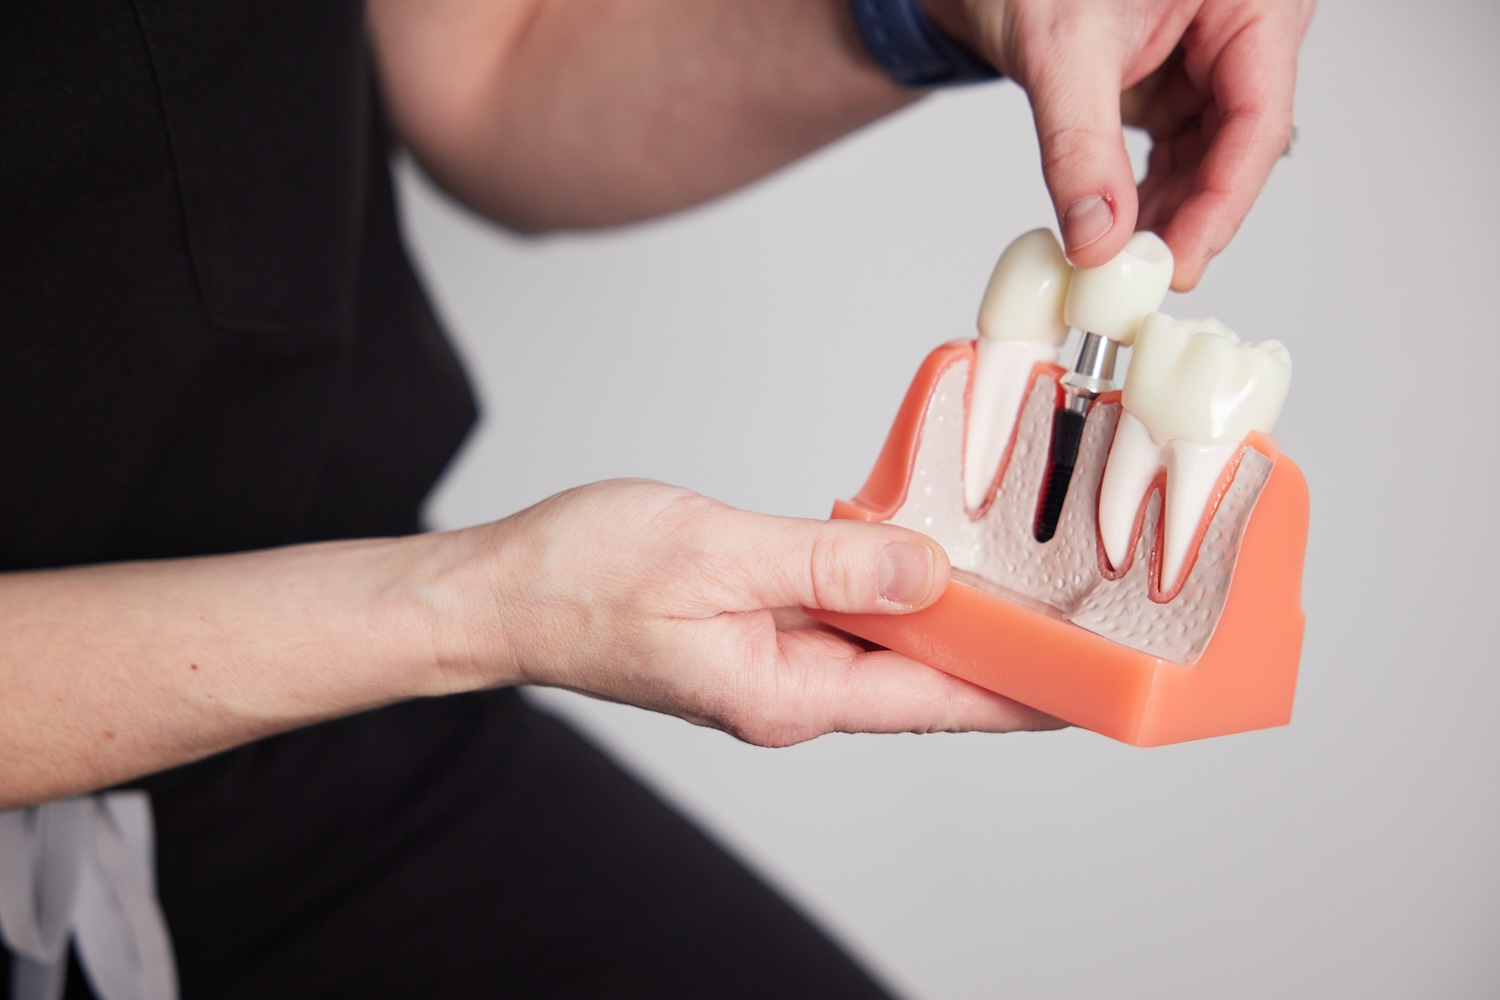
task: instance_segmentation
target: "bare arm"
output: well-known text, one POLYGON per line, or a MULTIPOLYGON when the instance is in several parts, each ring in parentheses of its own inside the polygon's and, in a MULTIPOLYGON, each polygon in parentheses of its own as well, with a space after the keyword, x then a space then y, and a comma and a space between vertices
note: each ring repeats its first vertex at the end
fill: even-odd
POLYGON ((777 518, 740 511, 662 484, 621 480, 572 490, 493 524, 438 535, 289 547, 249 554, 0 575, 0 809, 99 788, 284 730, 408 698, 522 683, 562 687, 679 716, 759 744, 783 746, 832 731, 1008 730, 1056 725, 1047 717, 889 651, 873 651, 786 608, 804 605, 858 613, 902 613, 930 605, 947 583, 948 560, 932 541, 898 526, 777 518))
POLYGON ((451 538, 329 543, 228 556, 0 574, 0 808, 75 793, 195 759, 258 737, 412 696, 443 691, 445 661, 439 588, 451 538))
POLYGON ((844 0, 396 0, 373 0, 369 18, 390 109, 398 130, 428 171, 455 195, 498 221, 525 230, 610 225, 659 214, 735 189, 916 98, 887 79, 859 45, 844 0))

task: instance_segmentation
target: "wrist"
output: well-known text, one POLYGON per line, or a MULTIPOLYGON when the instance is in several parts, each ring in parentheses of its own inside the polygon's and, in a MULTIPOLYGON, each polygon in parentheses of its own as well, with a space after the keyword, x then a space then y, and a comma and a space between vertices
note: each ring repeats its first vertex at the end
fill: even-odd
POLYGON ((418 674, 411 679, 419 696, 446 695, 520 683, 524 680, 516 665, 518 654, 511 641, 514 599, 507 594, 507 583, 517 580, 514 546, 507 538, 501 522, 403 539, 415 547, 398 577, 390 581, 390 595, 403 609, 402 618, 410 623, 418 674))

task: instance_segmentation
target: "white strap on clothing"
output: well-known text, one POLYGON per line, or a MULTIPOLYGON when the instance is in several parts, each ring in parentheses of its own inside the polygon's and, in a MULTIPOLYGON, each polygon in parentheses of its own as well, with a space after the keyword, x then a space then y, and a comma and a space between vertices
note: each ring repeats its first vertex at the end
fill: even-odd
POLYGON ((169 934, 155 894, 153 833, 149 797, 142 791, 85 796, 0 812, 0 939, 12 953, 12 995, 15 1000, 59 1000, 63 993, 67 968, 67 945, 71 936, 88 980, 101 1000, 176 1000, 178 992, 169 934))

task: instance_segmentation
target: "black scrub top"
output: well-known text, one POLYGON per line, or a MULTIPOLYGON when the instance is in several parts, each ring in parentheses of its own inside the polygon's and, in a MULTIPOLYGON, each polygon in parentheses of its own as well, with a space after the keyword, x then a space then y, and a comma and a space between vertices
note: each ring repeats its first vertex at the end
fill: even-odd
POLYGON ((375 97, 360 2, 318 0, 20 0, 7 6, 0 36, 0 570, 224 552, 321 539, 416 531, 419 504, 474 419, 473 398, 400 247, 387 165, 388 138, 375 97))

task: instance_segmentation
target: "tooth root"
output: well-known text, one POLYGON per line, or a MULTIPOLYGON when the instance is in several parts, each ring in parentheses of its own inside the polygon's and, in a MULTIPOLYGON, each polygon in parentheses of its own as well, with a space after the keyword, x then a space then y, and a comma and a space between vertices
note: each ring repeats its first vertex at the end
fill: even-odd
POLYGON ((1122 569, 1129 558, 1131 540, 1140 506, 1163 461, 1163 449, 1152 438, 1144 423, 1128 411, 1122 410, 1106 463, 1100 488, 1098 522, 1102 542, 1111 567, 1122 569))
POLYGON ((1000 256, 986 289, 978 315, 979 338, 974 365, 963 467, 965 504, 973 512, 983 504, 1011 438, 1033 367, 1039 362, 1056 362, 1056 350, 1066 338, 1068 329, 1062 318, 1062 308, 1072 270, 1057 240, 1048 229, 1036 229, 1015 239, 1000 256))
POLYGON ((964 482, 965 504, 971 512, 980 508, 985 500, 1013 434, 1036 363, 1056 361, 1056 349, 1050 344, 1034 342, 1002 342, 981 338, 977 343, 974 375, 971 391, 964 459, 964 482))
POLYGON ((1200 524, 1226 466, 1239 449, 1239 443, 1202 445, 1186 441, 1170 441, 1163 448, 1166 470, 1166 486, 1162 519, 1163 546, 1159 587, 1162 593, 1172 593, 1178 585, 1200 524))

